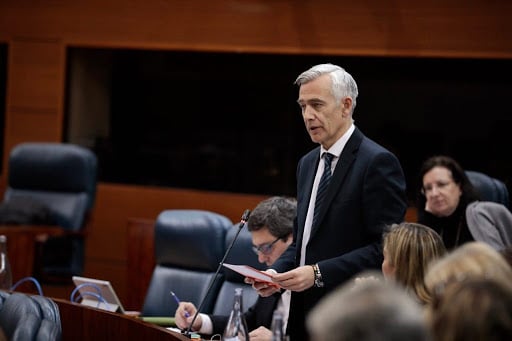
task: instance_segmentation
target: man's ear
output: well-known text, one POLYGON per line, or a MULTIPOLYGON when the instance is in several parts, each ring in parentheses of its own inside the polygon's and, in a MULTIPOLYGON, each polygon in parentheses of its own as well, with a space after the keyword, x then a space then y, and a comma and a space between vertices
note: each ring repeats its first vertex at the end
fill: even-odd
POLYGON ((348 117, 351 115, 353 102, 351 97, 345 97, 341 100, 342 112, 343 117, 348 117))

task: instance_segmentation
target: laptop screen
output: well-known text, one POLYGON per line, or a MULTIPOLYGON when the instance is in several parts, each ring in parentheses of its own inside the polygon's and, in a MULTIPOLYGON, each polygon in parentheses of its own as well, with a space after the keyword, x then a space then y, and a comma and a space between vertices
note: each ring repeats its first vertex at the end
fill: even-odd
POLYGON ((77 276, 73 276, 72 279, 76 287, 72 298, 76 302, 92 307, 115 312, 126 313, 110 282, 105 280, 101 280, 90 278, 77 276), (78 296, 75 291, 79 292, 78 296))

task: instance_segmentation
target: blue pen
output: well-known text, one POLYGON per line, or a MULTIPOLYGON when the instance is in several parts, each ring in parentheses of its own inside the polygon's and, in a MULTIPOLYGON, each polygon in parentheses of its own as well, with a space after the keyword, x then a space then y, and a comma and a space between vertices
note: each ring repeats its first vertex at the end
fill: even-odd
MULTIPOLYGON (((176 294, 172 291, 170 291, 170 295, 171 294, 178 305, 181 303, 179 299, 176 294)), ((190 316, 189 312, 185 310, 185 316, 186 318, 190 317, 190 316)))

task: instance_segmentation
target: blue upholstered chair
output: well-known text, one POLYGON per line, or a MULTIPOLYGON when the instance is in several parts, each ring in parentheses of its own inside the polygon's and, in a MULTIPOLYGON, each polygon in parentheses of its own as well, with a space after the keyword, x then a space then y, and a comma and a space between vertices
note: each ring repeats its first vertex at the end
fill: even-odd
MULTIPOLYGON (((220 289, 213 312, 216 315, 229 315, 232 308, 235 288, 239 287, 243 289, 243 307, 245 311, 254 304, 258 297, 257 292, 253 289, 251 285, 245 284, 243 276, 227 268, 223 268, 224 280, 220 289)), ((239 235, 226 259, 225 263, 245 265, 248 265, 260 270, 266 270, 266 265, 258 262, 258 258, 252 249, 252 241, 251 234, 245 225, 239 235)), ((239 224, 235 224, 226 234, 225 245, 226 249, 228 248, 236 234, 239 224)))
POLYGON ((82 274, 84 261, 84 238, 83 231, 90 213, 94 205, 96 190, 97 159, 94 153, 86 148, 71 144, 34 142, 20 144, 13 148, 9 158, 9 171, 8 182, 4 197, 4 203, 15 201, 30 204, 38 202, 48 208, 55 224, 61 226, 65 232, 64 237, 51 237, 42 244, 35 271, 40 280, 44 281, 46 277, 65 278, 82 274))
POLYGON ((13 341, 24 341, 28 340, 49 341, 56 341, 61 340, 62 334, 61 322, 59 309, 56 303, 49 298, 43 296, 22 294, 23 293, 0 291, 0 326, 7 339, 13 341))
MULTIPOLYGON (((174 316, 177 304, 169 293, 173 291, 182 301, 189 301, 198 306, 206 294, 207 289, 224 254, 226 233, 234 224, 226 217, 216 213, 200 210, 165 210, 158 215, 155 225, 155 257, 156 263, 145 298, 142 312, 142 316, 174 316)), ((212 288, 211 293, 206 299, 202 312, 211 313, 223 279, 223 274, 221 273, 212 288)))
POLYGON ((465 171, 465 172, 473 186, 474 186, 480 195, 480 199, 483 201, 491 201, 495 202, 500 203, 509 208, 509 195, 508 190, 505 184, 501 181, 495 178, 493 178, 483 173, 475 171, 469 171, 465 171))

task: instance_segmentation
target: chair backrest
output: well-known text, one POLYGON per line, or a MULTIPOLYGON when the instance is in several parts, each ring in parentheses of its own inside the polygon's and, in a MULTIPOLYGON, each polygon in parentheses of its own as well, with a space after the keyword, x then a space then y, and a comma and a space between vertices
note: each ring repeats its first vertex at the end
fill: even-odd
MULTIPOLYGON (((158 215, 155 225, 155 254, 156 266, 153 272, 143 305, 142 316, 174 316, 177 305, 170 293, 171 289, 182 301, 189 301, 198 306, 207 293, 207 289, 214 275, 223 256, 225 248, 225 237, 227 230, 232 227, 232 223, 226 216, 203 210, 165 210, 158 215)), ((216 298, 224 276, 220 274, 212 287, 211 293, 206 299, 202 312, 211 313, 216 298)))
POLYGON ((54 341, 60 340, 62 335, 62 329, 59 309, 56 303, 49 298, 42 296, 25 294, 16 292, 10 293, 4 291, 0 291, 0 325, 4 333, 8 340, 18 341, 27 340, 54 341))
POLYGON ((501 181, 497 179, 480 172, 467 170, 465 172, 473 186, 474 186, 480 195, 480 199, 483 201, 490 201, 500 203, 509 208, 509 197, 508 190, 505 184, 501 181))
POLYGON ((63 228, 75 231, 82 228, 86 215, 93 207, 95 198, 96 188, 97 159, 94 153, 86 148, 71 144, 61 143, 30 142, 19 144, 10 152, 8 184, 4 197, 4 201, 23 198, 39 201, 44 204, 53 212, 57 224, 63 228))
POLYGON ((43 281, 50 280, 60 282, 69 282, 72 275, 81 275, 84 267, 84 241, 81 232, 86 225, 87 219, 94 205, 97 180, 97 159, 94 153, 87 148, 67 143, 37 142, 26 142, 13 147, 9 157, 9 167, 8 182, 4 197, 2 208, 11 213, 6 215, 11 219, 15 218, 21 220, 19 224, 41 224, 40 219, 35 219, 35 213, 41 214, 47 212, 51 217, 49 224, 57 224, 67 232, 74 232, 68 236, 51 237, 43 243, 38 244, 34 273, 43 281))
MULTIPOLYGON (((232 308, 235 289, 239 287, 243 289, 243 307, 245 312, 249 308, 256 302, 258 295, 251 285, 245 284, 243 276, 227 268, 223 268, 224 280, 218 295, 213 312, 216 315, 229 315, 232 308)), ((240 232, 225 262, 226 263, 244 265, 248 265, 260 270, 266 270, 266 265, 258 262, 258 257, 252 250, 252 241, 251 234, 245 226, 240 232)), ((237 232, 239 224, 235 224, 228 232, 225 239, 225 247, 228 248, 237 232)))

